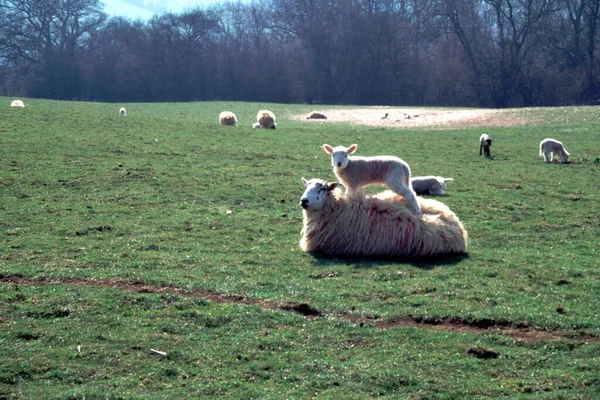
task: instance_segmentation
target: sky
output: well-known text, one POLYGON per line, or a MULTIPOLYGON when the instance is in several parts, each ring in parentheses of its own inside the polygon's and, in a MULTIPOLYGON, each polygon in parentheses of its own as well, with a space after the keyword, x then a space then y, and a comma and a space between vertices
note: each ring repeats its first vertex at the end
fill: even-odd
POLYGON ((184 10, 199 7, 203 8, 214 4, 223 2, 226 0, 101 0, 105 5, 104 11, 110 16, 122 16, 133 20, 137 19, 148 20, 154 15, 161 15, 166 12, 180 13, 184 10))

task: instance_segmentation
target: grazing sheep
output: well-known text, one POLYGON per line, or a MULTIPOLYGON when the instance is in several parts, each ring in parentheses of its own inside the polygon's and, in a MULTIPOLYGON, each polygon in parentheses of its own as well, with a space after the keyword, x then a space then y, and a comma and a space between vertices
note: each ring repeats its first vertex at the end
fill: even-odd
POLYGON ((480 157, 482 154, 482 149, 484 154, 487 157, 491 157, 490 151, 490 147, 492 144, 492 140, 494 139, 490 138, 487 134, 482 134, 480 137, 480 157))
POLYGON ((430 194, 428 195, 440 196, 444 195, 445 188, 447 182, 453 181, 453 178, 444 178, 440 176, 425 176, 421 177, 414 177, 410 179, 411 186, 414 191, 417 195, 430 194))
POLYGON ((389 191, 357 199, 351 199, 343 196, 336 183, 331 183, 318 179, 306 180, 302 178, 305 189, 300 202, 303 212, 303 225, 300 247, 305 252, 336 256, 407 257, 424 257, 442 254, 465 253, 467 245, 467 232, 455 214, 445 205, 437 200, 418 198, 423 213, 422 217, 415 216, 407 206, 406 200, 389 191))
POLYGON ((276 121, 275 116, 271 111, 267 110, 260 110, 257 114, 257 121, 260 125, 262 128, 269 129, 276 129, 276 121))
POLYGON ((416 195, 411 187, 409 181, 411 172, 407 163, 397 157, 391 156, 365 157, 355 156, 351 157, 350 154, 354 153, 357 148, 357 144, 353 144, 348 148, 341 146, 333 148, 327 144, 323 145, 324 150, 332 156, 332 163, 334 172, 343 185, 346 187, 346 196, 355 198, 364 194, 362 187, 374 184, 383 184, 388 186, 392 191, 408 200, 414 213, 417 215, 421 214, 418 203, 416 199, 416 195))
POLYGON ((11 107, 21 107, 21 108, 25 107, 25 106, 22 100, 13 100, 11 103, 11 107))
POLYGON ((552 163, 556 154, 561 158, 562 163, 567 163, 570 153, 568 153, 561 142, 550 138, 546 138, 540 142, 540 151, 539 155, 542 156, 543 155, 546 163, 552 163))
POLYGON ((233 113, 228 111, 224 111, 220 113, 219 118, 220 125, 225 126, 237 126, 238 123, 236 115, 233 113))
POLYGON ((120 107, 119 114, 122 116, 126 116, 127 114, 126 110, 123 106, 121 109, 120 107))
POLYGON ((327 116, 324 114, 316 111, 312 111, 306 118, 307 119, 327 119, 327 116))

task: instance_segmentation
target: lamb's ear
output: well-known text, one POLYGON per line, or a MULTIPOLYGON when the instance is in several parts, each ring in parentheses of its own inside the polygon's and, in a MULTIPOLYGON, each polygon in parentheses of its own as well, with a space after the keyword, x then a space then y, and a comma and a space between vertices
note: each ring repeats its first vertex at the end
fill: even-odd
POLYGON ((306 187, 308 183, 308 181, 303 177, 302 176, 301 180, 304 186, 306 187))
POLYGON ((325 144, 324 143, 323 148, 326 152, 330 154, 333 153, 333 150, 331 146, 327 144, 325 144))
POLYGON ((338 182, 332 182, 328 184, 328 190, 331 191, 335 190, 339 184, 338 182))
POLYGON ((348 154, 351 154, 355 152, 357 148, 357 144, 352 144, 348 149, 348 154))

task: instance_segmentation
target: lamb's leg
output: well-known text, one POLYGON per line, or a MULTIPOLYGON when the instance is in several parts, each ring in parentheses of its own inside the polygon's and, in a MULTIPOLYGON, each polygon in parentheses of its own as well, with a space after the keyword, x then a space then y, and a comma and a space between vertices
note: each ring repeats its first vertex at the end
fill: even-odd
POLYGON ((550 163, 551 161, 550 162, 550 157, 549 152, 544 152, 544 158, 546 163, 550 163))
POLYGON ((482 151, 483 147, 484 146, 480 145, 480 151, 479 155, 481 156, 482 155, 482 151))
POLYGON ((347 186, 346 189, 345 193, 345 197, 355 199, 359 199, 365 196, 363 188, 359 186, 357 187, 353 187, 347 186))
POLYGON ((415 215, 422 215, 419 205, 417 201, 415 192, 409 187, 400 183, 395 182, 391 183, 388 182, 388 187, 397 194, 405 198, 410 204, 412 210, 415 215))

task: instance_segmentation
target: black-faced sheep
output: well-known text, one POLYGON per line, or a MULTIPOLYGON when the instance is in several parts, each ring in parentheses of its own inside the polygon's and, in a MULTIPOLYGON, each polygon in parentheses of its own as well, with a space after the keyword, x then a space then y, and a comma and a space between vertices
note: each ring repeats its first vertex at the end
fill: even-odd
POLYGON ((568 153, 561 142, 551 138, 547 138, 540 142, 540 151, 539 155, 542 156, 543 155, 546 163, 553 163, 555 155, 558 155, 563 163, 567 163, 570 153, 568 153))
POLYGON ((437 196, 443 196, 447 183, 453 181, 453 178, 444 178, 440 176, 423 176, 421 177, 414 177, 410 179, 411 186, 417 195, 421 195, 425 194, 437 196))
POLYGON ((341 146, 333 148, 327 144, 323 145, 324 150, 332 156, 332 163, 334 172, 340 181, 346 188, 346 196, 353 198, 359 197, 363 195, 362 187, 374 184, 380 184, 387 185, 392 191, 408 200, 414 213, 417 215, 421 214, 418 203, 416 199, 416 195, 410 185, 409 181, 411 172, 407 163, 397 157, 391 156, 363 157, 349 155, 356 151, 357 145, 353 144, 348 148, 341 146))
POLYGON ((343 196, 336 183, 331 183, 318 179, 306 180, 302 178, 305 189, 300 202, 303 212, 303 222, 302 237, 299 244, 302 251, 319 254, 341 256, 402 257, 424 257, 443 254, 464 253, 467 247, 467 232, 455 214, 441 202, 431 199, 418 198, 423 217, 417 217, 411 212, 405 199, 390 191, 358 199, 354 199, 343 196))
POLYGON ((490 150, 491 144, 492 146, 492 140, 494 139, 490 138, 487 134, 482 134, 479 141, 480 145, 480 151, 479 155, 481 156, 483 150, 484 155, 487 157, 491 157, 490 150))
POLYGON ((225 126, 237 126, 238 123, 237 118, 235 114, 229 111, 224 111, 220 113, 219 117, 219 121, 220 125, 225 126))
POLYGON ((276 129, 276 120, 275 116, 272 111, 266 110, 260 110, 257 114, 257 121, 262 128, 267 129, 276 129))

